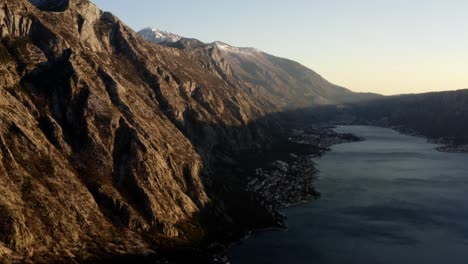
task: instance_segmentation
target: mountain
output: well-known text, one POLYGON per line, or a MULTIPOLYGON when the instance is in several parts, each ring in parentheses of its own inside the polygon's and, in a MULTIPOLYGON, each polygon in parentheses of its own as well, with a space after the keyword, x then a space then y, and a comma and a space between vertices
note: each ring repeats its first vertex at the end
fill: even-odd
POLYGON ((440 92, 392 96, 369 102, 353 105, 350 112, 357 118, 356 122, 361 123, 368 123, 383 126, 397 127, 423 135, 440 143, 445 144, 454 149, 458 146, 463 145, 468 145, 468 103, 468 89, 463 90, 440 92))
POLYGON ((107 256, 159 254, 162 249, 210 243, 212 236, 234 236, 240 232, 259 227, 271 226, 275 220, 270 208, 259 204, 237 184, 239 174, 219 173, 218 168, 237 167, 233 153, 267 147, 284 128, 278 122, 276 112, 322 103, 344 102, 347 95, 355 100, 367 97, 330 84, 318 75, 294 62, 274 57, 253 49, 237 49, 219 43, 205 44, 193 39, 181 39, 169 45, 157 45, 147 41, 110 13, 102 11, 88 0, 2 0, 0 11, 0 164, 0 263, 72 263, 97 260, 107 256))
POLYGON ((268 108, 245 92, 206 70, 207 61, 199 60, 188 52, 151 44, 143 39, 112 14, 101 11, 87 0, 63 1, 3 0, 0 12, 0 108, 0 177, 2 198, 0 202, 0 262, 49 262, 59 257, 85 259, 106 254, 139 254, 146 252, 165 241, 165 245, 194 242, 203 239, 207 230, 201 226, 200 214, 217 203, 207 189, 217 178, 208 178, 215 158, 213 149, 243 148, 267 141, 260 123, 251 128, 246 127, 275 109, 268 108))
POLYGON ((169 32, 160 30, 156 28, 146 28, 138 32, 141 35, 145 38, 155 43, 172 42, 176 42, 183 38, 182 37, 178 35, 170 33, 169 32))
POLYGON ((147 28, 138 33, 150 41, 171 47, 196 52, 199 56, 211 61, 207 68, 212 66, 220 76, 243 89, 253 96, 272 103, 282 109, 288 109, 301 108, 319 105, 349 103, 373 99, 381 96, 368 93, 355 93, 349 90, 330 83, 315 72, 296 62, 271 55, 254 48, 240 48, 218 41, 207 44, 195 39, 179 38, 169 41, 160 41, 158 37, 159 32, 151 33, 147 28))

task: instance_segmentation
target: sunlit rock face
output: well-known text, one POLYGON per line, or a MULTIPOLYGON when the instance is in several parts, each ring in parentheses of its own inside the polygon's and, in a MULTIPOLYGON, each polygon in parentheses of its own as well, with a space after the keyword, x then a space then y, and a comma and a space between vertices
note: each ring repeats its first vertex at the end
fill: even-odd
POLYGON ((29 0, 29 1, 40 9, 40 10, 45 11, 62 12, 68 9, 69 5, 69 0, 29 0))
POLYGON ((234 164, 229 157, 235 151, 262 147, 271 142, 271 131, 280 131, 281 127, 273 115, 283 109, 284 100, 266 89, 259 93, 254 81, 238 81, 234 77, 242 62, 227 64, 224 57, 238 55, 254 57, 246 51, 226 46, 204 46, 198 41, 185 41, 182 45, 189 48, 173 48, 148 42, 110 13, 103 12, 88 0, 1 0, 0 14, 0 263, 54 263, 85 262, 79 260, 110 255, 134 255, 159 250, 159 246, 195 245, 231 227, 235 231, 253 227, 252 221, 262 224, 275 221, 269 209, 258 206, 249 198, 238 198, 238 192, 223 174, 214 173, 217 161, 234 164), (226 209, 231 202, 233 210, 226 209))

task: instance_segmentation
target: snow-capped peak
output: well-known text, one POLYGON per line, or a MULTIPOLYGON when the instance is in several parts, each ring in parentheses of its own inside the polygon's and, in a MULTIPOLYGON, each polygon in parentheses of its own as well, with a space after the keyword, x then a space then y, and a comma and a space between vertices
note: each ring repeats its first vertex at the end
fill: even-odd
MULTIPOLYGON (((147 40, 154 43, 171 43, 178 42, 185 37, 165 31, 157 28, 148 27, 139 31, 138 34, 145 38, 147 40)), ((220 41, 216 41, 206 45, 217 47, 224 52, 235 53, 240 53, 249 54, 260 53, 261 51, 255 48, 245 47, 235 47, 220 41)))
POLYGON ((214 44, 214 45, 218 47, 218 48, 224 50, 232 49, 236 48, 232 46, 223 42, 220 41, 216 41, 212 43, 214 44))
POLYGON ((220 41, 216 41, 211 44, 217 47, 221 50, 228 52, 247 53, 259 52, 261 51, 255 48, 245 47, 235 47, 220 41))
POLYGON ((155 43, 172 42, 176 42, 182 39, 183 37, 179 35, 175 34, 156 28, 148 28, 150 27, 140 30, 142 31, 137 32, 146 39, 155 43))

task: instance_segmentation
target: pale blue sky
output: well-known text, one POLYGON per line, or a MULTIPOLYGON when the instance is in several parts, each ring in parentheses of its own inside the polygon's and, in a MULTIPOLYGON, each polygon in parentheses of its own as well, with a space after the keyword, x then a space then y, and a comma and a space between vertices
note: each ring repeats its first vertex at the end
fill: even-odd
POLYGON ((468 0, 462 0, 271 0, 233 0, 229 1, 211 0, 93 0, 101 9, 115 13, 127 24, 136 30, 149 26, 153 26, 185 36, 197 38, 205 42, 220 40, 236 46, 249 46, 256 47, 271 54, 296 60, 316 71, 331 82, 344 86, 356 91, 369 91, 387 94, 410 93, 428 91, 468 88, 468 0))

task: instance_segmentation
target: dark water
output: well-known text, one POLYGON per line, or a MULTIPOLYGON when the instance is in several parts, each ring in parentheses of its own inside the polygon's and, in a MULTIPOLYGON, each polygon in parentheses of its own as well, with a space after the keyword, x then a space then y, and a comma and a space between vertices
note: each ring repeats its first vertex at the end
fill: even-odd
POLYGON ((435 145, 428 144, 424 139, 402 135, 392 130, 382 128, 353 126, 337 128, 338 132, 348 132, 365 137, 368 141, 334 146, 332 151, 317 161, 322 174, 316 185, 322 193, 322 198, 307 204, 284 210, 288 217, 290 229, 285 232, 259 232, 232 250, 229 256, 232 264, 291 263, 295 264, 324 263, 369 263, 373 264, 386 263, 437 263, 464 264, 468 263, 468 154, 453 154, 437 152, 433 149, 435 145))

